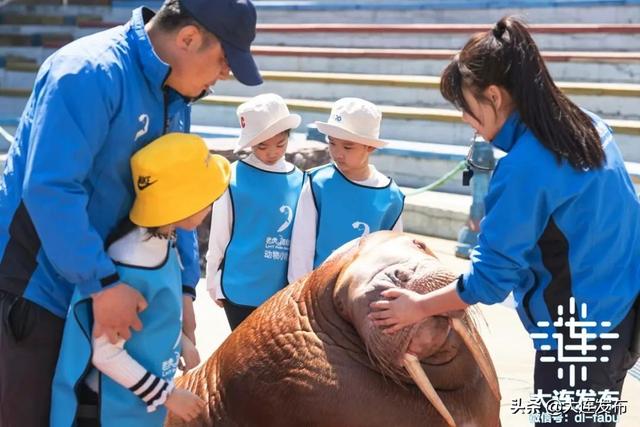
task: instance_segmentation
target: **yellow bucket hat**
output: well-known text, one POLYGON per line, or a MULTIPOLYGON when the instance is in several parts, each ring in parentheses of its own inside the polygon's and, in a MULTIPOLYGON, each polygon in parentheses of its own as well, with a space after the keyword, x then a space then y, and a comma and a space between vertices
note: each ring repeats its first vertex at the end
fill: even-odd
POLYGON ((167 225, 185 219, 210 205, 225 192, 228 186, 230 177, 230 164, 224 157, 210 154, 205 142, 201 137, 192 134, 172 133, 158 138, 134 154, 130 160, 136 197, 129 216, 134 224, 144 227, 157 227, 167 225))

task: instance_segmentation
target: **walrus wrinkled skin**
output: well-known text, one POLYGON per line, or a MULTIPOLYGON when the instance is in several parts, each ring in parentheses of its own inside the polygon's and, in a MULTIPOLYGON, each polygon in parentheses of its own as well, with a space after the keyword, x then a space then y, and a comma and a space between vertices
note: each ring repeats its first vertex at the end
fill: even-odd
MULTIPOLYGON (((404 368, 404 355, 408 352, 418 357, 420 364, 457 426, 495 427, 499 425, 499 402, 459 334, 450 326, 451 319, 438 315, 392 335, 385 334, 368 320, 369 303, 379 298, 382 290, 392 287, 402 287, 425 293, 441 288, 455 279, 455 275, 443 267, 419 237, 390 232, 378 232, 339 250, 314 272, 276 294, 250 316, 233 332, 204 365, 177 380, 177 386, 193 391, 209 403, 205 413, 191 423, 184 423, 171 415, 166 423, 170 426, 303 426, 336 427, 451 426, 425 397, 404 368)), ((480 352, 488 359, 488 353, 467 312, 460 319, 480 352)), ((490 372, 497 387, 496 375, 489 358, 490 372)))

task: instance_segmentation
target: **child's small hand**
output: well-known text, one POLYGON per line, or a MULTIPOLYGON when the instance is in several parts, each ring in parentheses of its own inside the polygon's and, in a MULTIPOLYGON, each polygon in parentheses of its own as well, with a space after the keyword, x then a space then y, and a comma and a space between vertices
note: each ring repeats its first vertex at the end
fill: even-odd
POLYGON ((218 294, 215 289, 211 288, 213 289, 209 289, 209 295, 216 305, 222 308, 224 307, 224 299, 219 299, 217 296, 218 294))
POLYGON ((168 410, 186 422, 188 422, 196 418, 204 409, 206 405, 206 402, 194 394, 186 390, 180 389, 174 389, 167 399, 165 405, 168 410))
POLYGON ((179 364, 179 368, 184 372, 186 372, 194 368, 200 364, 200 358, 199 353, 196 347, 190 339, 184 334, 182 336, 182 350, 181 359, 179 364))

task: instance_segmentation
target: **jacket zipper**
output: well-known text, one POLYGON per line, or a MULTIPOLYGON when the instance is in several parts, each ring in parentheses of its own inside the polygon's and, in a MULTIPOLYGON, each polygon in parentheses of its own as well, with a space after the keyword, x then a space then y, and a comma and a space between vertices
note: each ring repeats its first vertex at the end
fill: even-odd
POLYGON ((162 135, 166 134, 168 129, 168 121, 169 87, 165 85, 168 78, 171 73, 171 67, 169 67, 164 78, 162 83, 161 88, 163 92, 163 128, 162 135))
POLYGON ((163 118, 163 130, 162 135, 166 134, 168 129, 168 91, 165 87, 163 90, 164 115, 163 118))

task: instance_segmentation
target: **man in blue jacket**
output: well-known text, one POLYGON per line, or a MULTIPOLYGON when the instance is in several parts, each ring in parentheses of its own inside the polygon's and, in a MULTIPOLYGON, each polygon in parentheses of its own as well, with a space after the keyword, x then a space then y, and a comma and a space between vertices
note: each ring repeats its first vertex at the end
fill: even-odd
MULTIPOLYGON (((70 297, 75 287, 85 296, 92 296, 97 333, 106 333, 114 343, 120 337, 128 340, 131 328, 138 330, 143 327, 136 314, 147 306, 142 296, 119 279, 114 265, 105 252, 104 241, 130 209, 133 198, 129 160, 133 153, 162 134, 190 129, 190 104, 207 93, 217 80, 227 78, 230 68, 238 80, 247 85, 259 85, 262 81, 250 53, 250 45, 255 37, 256 11, 249 0, 167 0, 157 14, 146 8, 134 9, 131 20, 124 25, 74 41, 49 57, 39 70, 32 93, 18 126, 15 142, 10 149, 0 187, 0 317, 0 426, 48 426, 51 383, 70 297)), ((195 233, 182 232, 178 242, 184 268, 182 278, 185 295, 195 296, 194 288, 199 278, 198 253, 195 233)), ((141 187, 154 184, 143 180, 133 184, 141 187)))

